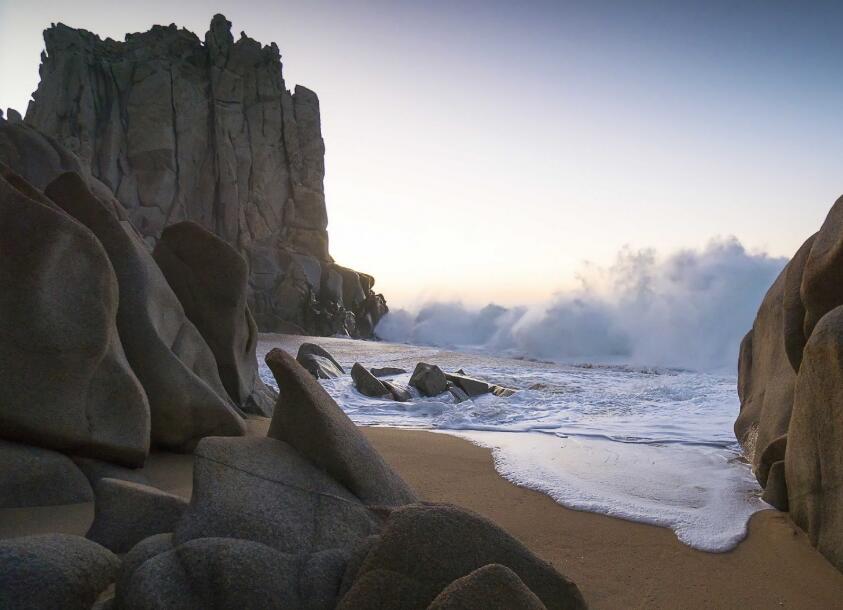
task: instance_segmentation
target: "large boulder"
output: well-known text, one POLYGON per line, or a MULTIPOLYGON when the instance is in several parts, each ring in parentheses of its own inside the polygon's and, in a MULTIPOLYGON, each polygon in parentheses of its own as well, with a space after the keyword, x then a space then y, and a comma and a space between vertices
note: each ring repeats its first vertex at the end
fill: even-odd
POLYGON ((86 477, 67 456, 57 452, 27 445, 0 441, 0 508, 8 508, 55 505, 89 502, 93 499, 93 493, 86 477))
POLYGON ((783 295, 789 264, 781 273, 768 291, 758 311, 751 333, 751 339, 743 339, 739 361, 739 393, 741 400, 740 412, 734 424, 735 435, 743 446, 755 470, 761 465, 761 457, 769 444, 787 432, 790 420, 796 374, 785 350, 783 295))
POLYGON ((843 303, 843 196, 833 205, 820 229, 815 236, 805 263, 801 281, 801 299, 805 309, 804 334, 806 339, 810 337, 815 326, 825 314, 843 303))
POLYGON ((801 294, 801 288, 805 267, 815 239, 816 234, 808 238, 798 250, 789 264, 786 271, 782 304, 783 308, 783 327, 785 350, 794 371, 798 373, 801 364, 802 354, 807 339, 805 332, 805 309, 801 294))
POLYGON ((511 569, 498 564, 490 564, 454 581, 439 594, 426 610, 507 610, 516 609, 525 610, 547 610, 541 601, 521 580, 511 569))
POLYGON ((314 377, 285 352, 276 348, 267 353, 266 362, 275 377, 280 393, 268 434, 272 438, 288 443, 319 468, 326 472, 367 504, 391 506, 398 506, 416 501, 416 495, 404 481, 389 467, 380 455, 314 377))
POLYGON ((446 377, 442 370, 436 365, 420 362, 415 368, 410 380, 410 385, 415 386, 424 396, 435 396, 447 391, 448 387, 446 377))
POLYGON ((310 610, 333 610, 345 565, 345 553, 338 549, 303 555, 288 554, 254 541, 220 538, 200 538, 168 550, 165 543, 149 544, 144 556, 126 558, 133 563, 131 573, 118 582, 116 599, 119 607, 132 610, 166 608, 206 610, 236 608, 253 609, 276 608, 300 608, 310 610))
POLYGON ((246 424, 230 403, 221 381, 213 354, 194 325, 188 320, 181 305, 145 245, 128 223, 120 221, 110 208, 93 194, 79 175, 65 172, 47 187, 46 194, 70 215, 89 228, 104 246, 117 277, 120 297, 117 315, 117 325, 127 358, 148 396, 152 421, 151 442, 173 450, 190 450, 200 438, 212 435, 243 435, 246 424))
POLYGON ((134 572, 151 558, 174 549, 172 541, 172 533, 163 533, 151 536, 139 542, 127 553, 123 555, 115 586, 114 605, 118 608, 123 608, 127 602, 125 598, 134 572))
POLYGON ((351 376, 356 388, 360 393, 370 397, 380 398, 391 394, 391 390, 368 370, 359 363, 356 362, 351 369, 351 376))
POLYGON ((308 461, 286 443, 270 438, 247 437, 238 439, 208 438, 200 442, 195 453, 193 494, 190 506, 174 532, 174 541, 177 545, 197 538, 216 537, 239 538, 260 542, 284 552, 295 553, 309 553, 336 547, 348 547, 380 529, 380 519, 356 498, 321 469, 308 461))
POLYGON ((116 578, 120 562, 114 554, 94 542, 78 536, 62 534, 49 534, 17 538, 0 541, 0 608, 19 610, 44 610, 48 609, 77 610, 89 610, 100 595, 116 578))
POLYGON ((785 461, 785 475, 790 516, 797 525, 807 532, 813 544, 839 569, 843 572, 843 367, 843 305, 827 313, 814 328, 806 345, 795 390, 793 410, 788 433, 785 461))
POLYGON ((325 379, 336 378, 346 373, 344 369, 327 350, 316 344, 305 342, 300 345, 297 353, 296 360, 317 379, 325 379))
POLYGON ((6 439, 133 465, 142 465, 149 448, 150 411, 145 392, 126 359, 117 328, 118 304, 118 284, 106 253, 96 236, 7 169, 0 168, 0 303, 0 436, 6 439))
POLYGON ((522 544, 489 520, 463 509, 449 505, 414 504, 397 509, 392 513, 383 530, 380 539, 372 547, 357 574, 354 583, 340 604, 340 608, 425 608, 453 581, 491 563, 500 564, 512 570, 549 609, 578 609, 587 607, 576 585, 554 570, 552 566, 535 556, 522 544), (394 600, 392 604, 378 605, 378 599, 394 600))
POLYGON ((247 304, 248 266, 245 259, 230 245, 196 223, 185 221, 165 228, 153 252, 154 258, 184 308, 186 316, 197 328, 213 353, 216 360, 221 380, 231 399, 247 412, 271 417, 276 397, 266 388, 259 376, 255 349, 257 344, 257 327, 247 304))
POLYGON ((95 517, 85 537, 102 545, 115 553, 126 553, 140 541, 157 534, 172 532, 188 506, 187 500, 178 496, 164 492, 154 487, 131 482, 105 478, 99 481, 95 488, 95 517))

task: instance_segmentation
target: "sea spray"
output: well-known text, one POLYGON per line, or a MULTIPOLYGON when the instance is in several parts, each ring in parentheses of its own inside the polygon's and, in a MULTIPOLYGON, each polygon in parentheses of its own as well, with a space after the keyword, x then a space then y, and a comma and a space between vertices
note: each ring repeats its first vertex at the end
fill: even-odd
POLYGON ((504 308, 494 305, 475 310, 458 303, 428 303, 415 312, 397 310, 385 316, 375 332, 387 341, 454 348, 478 348, 496 353, 564 362, 587 361, 640 364, 690 368, 699 370, 734 369, 741 337, 748 331, 762 297, 787 260, 748 252, 736 238, 712 240, 703 250, 686 249, 660 259, 653 250, 621 249, 614 264, 607 268, 587 264, 578 276, 579 289, 558 295, 540 306, 504 308))

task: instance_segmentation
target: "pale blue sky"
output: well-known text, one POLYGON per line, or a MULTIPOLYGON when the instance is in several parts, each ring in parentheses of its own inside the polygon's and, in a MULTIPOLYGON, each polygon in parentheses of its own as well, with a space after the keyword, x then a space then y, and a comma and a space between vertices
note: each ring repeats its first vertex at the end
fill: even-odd
POLYGON ((43 27, 58 21, 114 38, 172 21, 203 36, 212 15, 223 11, 235 28, 263 42, 279 43, 288 87, 300 82, 320 94, 327 151, 327 190, 332 255, 343 263, 372 273, 393 304, 409 305, 421 298, 459 297, 468 302, 532 303, 572 284, 583 259, 608 265, 621 246, 653 247, 666 255, 682 247, 700 248, 715 236, 735 235, 747 248, 787 257, 819 226, 833 201, 843 192, 843 44, 841 11, 832 3, 727 2, 383 2, 161 2, 128 3, 0 0, 0 106, 23 108, 36 83, 43 27))

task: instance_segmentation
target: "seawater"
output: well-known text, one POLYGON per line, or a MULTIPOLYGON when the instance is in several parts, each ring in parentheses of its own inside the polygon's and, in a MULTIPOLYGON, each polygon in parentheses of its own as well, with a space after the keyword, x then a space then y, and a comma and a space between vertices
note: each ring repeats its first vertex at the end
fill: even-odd
MULTIPOLYGON (((415 399, 408 403, 366 397, 355 390, 349 375, 321 383, 353 421, 359 424, 425 429, 456 435, 492 450, 497 471, 512 483, 545 493, 564 506, 671 528, 682 542, 697 549, 713 552, 728 551, 745 537, 748 519, 755 512, 769 507, 760 498, 760 490, 734 439, 731 426, 738 411, 735 375, 622 365, 560 364, 505 358, 474 352, 445 351, 434 348, 339 339, 318 339, 348 370, 356 360, 366 366, 399 366, 409 372, 390 379, 407 384, 413 367, 421 360, 449 370, 464 368, 467 374, 519 390, 509 398, 486 395, 458 404, 448 395, 427 399, 411 388, 415 399)), ((261 340, 258 360, 275 345, 294 353, 302 339, 261 340)), ((260 374, 268 384, 276 385, 264 363, 260 374)))

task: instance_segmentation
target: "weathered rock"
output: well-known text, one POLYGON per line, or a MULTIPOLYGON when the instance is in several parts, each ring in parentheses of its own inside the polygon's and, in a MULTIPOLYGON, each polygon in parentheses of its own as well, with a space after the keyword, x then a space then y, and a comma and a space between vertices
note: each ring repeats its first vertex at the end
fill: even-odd
POLYGON ((87 479, 68 457, 60 453, 32 446, 0 441, 0 508, 9 508, 68 504, 92 501, 93 493, 87 479))
POLYGON ((149 610, 163 608, 177 608, 181 610, 194 610, 241 608, 303 608, 298 588, 299 562, 297 558, 254 541, 222 538, 201 538, 182 544, 174 549, 151 557, 134 570, 120 595, 121 607, 127 610, 149 610))
POLYGON ((239 538, 257 541, 284 552, 300 554, 351 545, 380 529, 380 520, 346 489, 304 458, 286 443, 270 438, 247 437, 238 439, 209 438, 199 442, 195 454, 193 497, 189 508, 173 534, 177 545, 196 538, 217 537, 239 538))
POLYGON ((794 371, 798 373, 806 340, 804 325, 805 321, 805 308, 802 301, 801 292, 801 286, 806 263, 816 236, 816 234, 808 238, 795 254, 785 273, 784 290, 782 303, 783 311, 783 330, 786 353, 794 371))
POLYGON ((507 397, 511 396, 518 391, 514 389, 494 384, 493 383, 491 391, 492 394, 498 397, 507 397))
POLYGON ((394 367, 375 367, 370 369, 370 372, 376 377, 386 377, 398 375, 408 373, 405 369, 394 367))
POLYGON ((788 511, 788 496, 785 467, 785 462, 781 460, 772 464, 769 470, 762 498, 766 502, 775 508, 782 511, 788 511))
POLYGON ((97 544, 78 536, 62 534, 49 534, 17 538, 0 541, 0 608, 19 610, 41 610, 57 608, 64 610, 89 610, 99 595, 116 577, 120 562, 114 554, 97 544))
POLYGON ((511 569, 498 564, 490 564, 454 581, 440 593, 428 607, 428 610, 509 610, 517 608, 523 610, 547 610, 541 601, 521 580, 511 569))
POLYGON ((458 386, 448 381, 448 390, 457 402, 458 403, 470 400, 470 395, 458 386))
POLYGON ((243 257, 230 245, 196 223, 187 221, 166 227, 153 252, 154 258, 183 307, 187 318, 196 326, 215 357, 221 380, 230 398, 246 412, 267 416, 271 416, 276 397, 266 389, 258 374, 258 366, 256 357, 257 327, 247 305, 248 265, 243 257))
MULTIPOLYGON (((106 253, 94 235, 17 177, 14 186, 5 178, 0 179, 0 312, 0 436, 11 440, 133 465, 142 465, 149 448, 150 411, 144 391, 127 361, 117 332, 118 286, 106 253)), ((9 175, 8 167, 0 172, 9 175)))
POLYGON ((414 504, 397 509, 392 513, 381 534, 381 538, 370 550, 359 571, 355 582, 340 604, 340 608, 379 607, 424 608, 444 589, 454 581, 490 563, 500 564, 512 570, 549 609, 586 608, 585 603, 576 585, 554 570, 552 566, 532 554, 526 547, 490 521, 478 515, 451 505, 414 504), (401 606, 376 605, 376 599, 401 600, 401 606), (376 584, 369 580, 378 575, 376 584))
POLYGON ((825 314, 843 303, 843 196, 833 205, 820 229, 814 237, 809 253, 805 262, 801 280, 801 300, 805 309, 804 334, 806 340, 810 337, 815 326, 825 314))
POLYGON ((762 487, 766 487, 768 475, 771 467, 774 463, 785 459, 787 440, 787 435, 782 435, 769 443, 761 455, 755 470, 756 478, 762 487))
POLYGON ((759 309, 753 325, 751 340, 744 339, 739 362, 739 392, 741 396, 741 410, 734 426, 736 436, 743 446, 752 465, 757 470, 763 453, 771 442, 787 433, 791 415, 793 392, 796 375, 786 353, 783 331, 783 293, 788 264, 768 291, 759 309))
POLYGON ((235 41, 226 17, 215 15, 204 40, 181 28, 156 26, 147 32, 127 35, 125 41, 103 40, 88 32, 57 24, 44 31, 46 53, 42 54, 41 81, 26 114, 26 122, 54 138, 80 157, 84 169, 107 185, 126 208, 129 219, 147 243, 154 244, 167 225, 184 220, 194 221, 236 248, 250 262, 249 303, 260 329, 279 332, 288 323, 303 327, 312 334, 322 330, 331 335, 350 313, 354 333, 360 332, 354 318, 366 318, 360 326, 369 335, 383 309, 370 288, 359 296, 360 279, 333 265, 328 249, 327 218, 324 191, 324 151, 318 98, 314 92, 299 86, 287 91, 277 45, 264 46, 244 35, 235 41), (312 257, 317 269, 315 287, 302 280, 301 269, 290 253, 312 257), (329 312, 329 305, 343 307, 343 312, 329 312), (320 286, 324 268, 325 290, 320 286), (336 297, 341 291, 344 305, 336 297))
POLYGON ((470 397, 478 396, 484 394, 492 392, 492 385, 482 380, 467 376, 463 374, 451 373, 445 373, 446 379, 456 385, 470 397))
POLYGON ((151 438, 153 443, 175 450, 190 450, 198 439, 211 435, 242 435, 246 425, 228 401, 213 354, 193 324, 186 318, 183 308, 147 249, 132 229, 116 217, 109 208, 90 192, 85 183, 77 174, 65 173, 47 187, 46 194, 68 213, 90 229, 104 246, 117 277, 120 294, 117 325, 127 358, 148 396, 151 414, 151 438))
POLYGON ((266 362, 276 379, 280 393, 268 434, 272 438, 287 442, 319 468, 323 469, 365 503, 374 505, 397 506, 416 501, 416 496, 406 483, 391 469, 353 423, 315 379, 288 354, 279 349, 274 349, 266 355, 266 362))
POLYGON ((344 573, 341 582, 339 590, 339 597, 342 598, 355 581, 360 568, 369 552, 380 539, 379 535, 372 535, 360 541, 351 548, 348 555, 344 573))
POLYGON ((355 363, 351 370, 351 376, 355 386, 358 391, 366 396, 380 398, 391 394, 390 390, 364 367, 359 363, 355 363))
POLYGON ((444 392, 448 389, 446 376, 438 366, 425 363, 418 363, 414 370, 410 380, 410 385, 415 386, 424 396, 435 396, 444 392))
POLYGON ((95 488, 95 518, 85 537, 102 545, 115 553, 126 553, 139 542, 153 535, 172 532, 188 505, 187 500, 178 496, 164 492, 154 487, 131 482, 105 478, 99 481, 95 488))
POLYGON ((407 402, 412 400, 412 395, 406 386, 393 382, 382 380, 381 382, 389 392, 393 400, 399 402, 407 402))
POLYGON ((150 485, 149 480, 144 473, 140 470, 123 467, 119 465, 90 458, 72 456, 73 461, 89 482, 93 489, 101 479, 107 478, 128 481, 145 485, 150 485))
POLYGON ((173 550, 172 533, 165 533, 152 536, 137 543, 122 559, 116 583, 114 600, 117 608, 123 608, 126 603, 126 596, 133 573, 148 560, 163 553, 173 550))
POLYGON ((302 343, 297 353, 296 360, 317 379, 326 379, 335 378, 345 374, 345 370, 333 357, 329 352, 317 344, 309 343, 302 343))
POLYGON ((797 525, 807 532, 811 541, 838 569, 843 570, 843 368, 843 307, 837 307, 825 315, 814 328, 805 348, 796 385, 793 410, 788 433, 785 461, 786 483, 790 516, 797 525))

